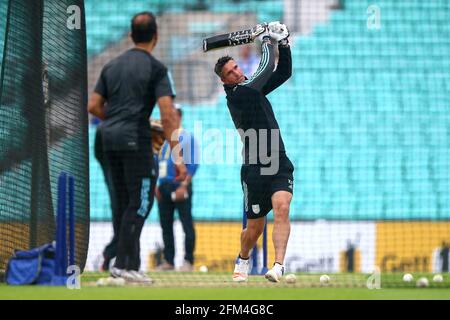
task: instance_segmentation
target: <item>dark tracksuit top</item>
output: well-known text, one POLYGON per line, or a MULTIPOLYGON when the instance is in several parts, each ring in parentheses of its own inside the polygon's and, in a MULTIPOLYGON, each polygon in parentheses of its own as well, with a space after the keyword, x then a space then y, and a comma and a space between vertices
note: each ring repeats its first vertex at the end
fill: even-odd
POLYGON ((292 66, 290 48, 279 46, 279 64, 274 72, 275 64, 274 49, 269 40, 264 40, 262 46, 262 55, 260 64, 254 75, 248 80, 235 86, 225 85, 228 105, 232 119, 241 136, 243 143, 243 165, 241 169, 241 181, 244 194, 244 209, 247 219, 254 219, 260 218, 268 214, 272 208, 272 195, 279 191, 285 191, 293 193, 293 165, 286 155, 284 143, 271 105, 266 96, 286 81, 291 75, 292 66), (279 167, 269 173, 263 173, 262 167, 272 166, 271 160, 278 158, 279 162, 279 167), (260 145, 266 148, 260 151, 260 145), (272 131, 277 134, 272 137, 272 131), (254 135, 247 133, 253 131, 254 135))
POLYGON ((270 131, 274 129, 279 130, 279 126, 276 120, 271 104, 266 96, 281 85, 290 78, 292 71, 292 65, 291 52, 289 46, 279 46, 279 62, 276 70, 274 72, 275 64, 274 48, 268 39, 263 41, 262 48, 262 55, 260 64, 254 75, 249 79, 244 82, 237 85, 224 85, 225 91, 227 95, 227 103, 231 116, 236 128, 245 132, 250 129, 256 130, 258 141, 257 146, 252 147, 256 152, 252 152, 252 148, 249 144, 249 139, 245 139, 240 131, 244 146, 243 155, 244 164, 261 164, 260 160, 258 156, 260 138, 258 132, 262 129, 268 130, 267 139, 267 152, 279 152, 281 156, 285 155, 285 147, 280 132, 279 137, 278 146, 272 142, 270 131))

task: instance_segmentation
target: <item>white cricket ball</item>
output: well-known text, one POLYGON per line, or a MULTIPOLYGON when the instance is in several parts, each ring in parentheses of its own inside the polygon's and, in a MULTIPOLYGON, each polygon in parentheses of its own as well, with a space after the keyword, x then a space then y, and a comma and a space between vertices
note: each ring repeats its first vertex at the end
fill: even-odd
POLYGON ((107 279, 106 277, 106 285, 109 286, 113 286, 114 284, 114 280, 116 280, 112 277, 108 277, 107 279))
POLYGON ((204 273, 208 272, 208 267, 204 265, 202 265, 201 267, 200 265, 199 271, 204 273))
POLYGON ((107 279, 105 278, 101 278, 97 280, 96 285, 99 287, 103 287, 107 285, 107 279))
POLYGON ((285 281, 286 283, 293 284, 296 282, 296 275, 294 274, 288 274, 287 276, 286 274, 285 281))
POLYGON ((330 280, 330 277, 327 275, 324 275, 320 276, 320 283, 323 284, 328 284, 330 280))
POLYGON ((416 285, 418 287, 428 287, 429 283, 428 279, 424 277, 422 277, 417 280, 416 285))
POLYGON ((434 282, 440 283, 443 282, 443 276, 440 274, 436 274, 435 276, 434 274, 433 281, 434 282))
POLYGON ((408 273, 406 273, 405 275, 404 273, 403 280, 405 282, 409 282, 413 281, 413 277, 412 274, 408 273))
POLYGON ((124 286, 126 283, 125 279, 123 278, 117 278, 116 281, 116 286, 124 286))
POLYGON ((106 281, 106 283, 108 286, 117 287, 124 286, 125 284, 125 279, 121 278, 108 277, 106 281))

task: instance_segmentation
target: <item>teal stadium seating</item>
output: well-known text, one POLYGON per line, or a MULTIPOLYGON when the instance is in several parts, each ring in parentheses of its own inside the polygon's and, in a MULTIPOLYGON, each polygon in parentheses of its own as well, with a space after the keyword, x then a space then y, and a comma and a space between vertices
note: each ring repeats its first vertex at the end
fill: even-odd
MULTIPOLYGON (((186 7, 192 6, 198 2, 195 0, 108 0, 86 0, 85 2, 87 33, 87 40, 88 54, 91 56, 98 54, 110 45, 123 38, 129 30, 130 19, 136 13, 140 11, 151 11, 157 14, 163 12, 183 12, 186 7)), ((220 1, 206 0, 205 2, 208 6, 208 10, 214 12, 243 12, 247 11, 256 12, 258 16, 258 21, 270 21, 275 19, 279 20, 282 15, 282 6, 279 0, 275 1, 262 1, 254 0, 235 3, 231 1, 220 1)))
MULTIPOLYGON (((270 95, 283 135, 289 155, 295 166, 295 194, 291 215, 292 219, 379 220, 442 220, 450 218, 450 106, 448 94, 450 90, 450 25, 448 21, 450 5, 446 0, 425 1, 419 0, 404 1, 382 0, 376 1, 381 10, 381 30, 368 30, 366 11, 371 2, 364 0, 347 0, 345 10, 333 11, 330 21, 316 27, 310 36, 293 36, 293 76, 290 81, 270 95)), ((203 165, 199 170, 195 182, 194 216, 198 220, 241 220, 242 200, 238 165, 203 165)), ((217 104, 209 106, 186 106, 184 125, 192 131, 195 121, 202 121, 203 130, 210 128, 234 128, 222 95, 217 104)), ((109 41, 114 41, 110 33, 111 27, 126 29, 131 11, 126 11, 128 6, 135 11, 137 3, 142 4, 147 1, 122 1, 120 12, 110 20, 111 26, 102 25, 102 29, 91 28, 88 39, 89 53, 94 54, 103 50, 109 41)), ((91 208, 94 220, 109 219, 109 204, 96 162, 91 160, 91 208)), ((280 19, 282 6, 273 5, 273 1, 250 1, 239 4, 223 1, 210 7, 216 11, 238 11, 259 9, 258 14, 266 20, 280 19)), ((93 26, 102 15, 96 0, 87 3, 88 22, 93 26)), ((154 207, 150 220, 155 220, 157 215, 154 207)), ((95 128, 91 128, 91 143, 95 128)))

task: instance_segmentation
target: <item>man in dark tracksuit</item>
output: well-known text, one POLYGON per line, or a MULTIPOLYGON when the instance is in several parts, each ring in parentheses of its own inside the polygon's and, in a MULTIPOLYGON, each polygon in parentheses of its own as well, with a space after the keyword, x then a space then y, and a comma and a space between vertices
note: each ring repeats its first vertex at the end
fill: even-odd
POLYGON ((253 248, 263 231, 265 223, 265 217, 273 208, 274 212, 273 242, 275 251, 275 263, 265 276, 269 281, 278 282, 284 273, 284 259, 288 240, 290 232, 289 209, 293 191, 293 166, 286 154, 284 145, 272 107, 266 96, 286 81, 291 75, 292 66, 290 48, 287 38, 289 34, 286 26, 274 21, 259 37, 262 42, 262 55, 259 68, 251 78, 247 79, 234 60, 230 57, 222 57, 218 61, 214 70, 223 82, 229 110, 234 123, 240 134, 244 146, 241 179, 244 194, 245 210, 248 220, 247 228, 242 231, 241 238, 241 250, 236 262, 233 280, 237 282, 247 281, 249 269, 249 257, 251 248, 253 248), (278 41, 279 61, 275 72, 275 55, 271 39, 278 41))
MULTIPOLYGON (((157 41, 157 26, 153 13, 138 13, 132 20, 132 36, 135 47, 108 63, 103 69, 94 92, 89 101, 88 110, 102 120, 102 137, 105 160, 110 168, 112 197, 116 200, 114 215, 120 217, 120 224, 118 236, 116 262, 110 273, 114 277, 121 277, 129 282, 152 283, 151 279, 139 271, 140 267, 140 235, 145 221, 152 207, 157 176, 152 148, 149 119, 156 102, 159 106, 166 139, 170 141, 172 150, 177 147, 178 139, 172 139, 172 133, 179 128, 179 123, 173 103, 175 94, 168 69, 151 55, 157 41)), ((176 164, 177 178, 183 181, 186 175, 186 168, 182 160, 176 164)))
MULTIPOLYGON (((111 172, 108 161, 106 160, 106 156, 103 150, 102 123, 100 122, 97 126, 94 144, 94 154, 99 163, 103 173, 111 204, 113 232, 113 236, 109 243, 105 247, 102 254, 103 258, 100 268, 101 271, 109 271, 111 262, 117 255, 117 248, 118 242, 123 211, 119 211, 117 207, 117 197, 114 196, 114 186, 111 181, 111 172)), ((156 157, 155 160, 156 172, 158 172, 158 161, 156 157)))

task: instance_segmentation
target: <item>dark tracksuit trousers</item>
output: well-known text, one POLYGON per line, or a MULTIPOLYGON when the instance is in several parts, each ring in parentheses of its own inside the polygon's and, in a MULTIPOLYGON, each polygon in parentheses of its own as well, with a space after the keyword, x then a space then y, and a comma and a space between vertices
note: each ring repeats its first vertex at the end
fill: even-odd
POLYGON ((94 145, 94 151, 95 157, 98 161, 101 167, 108 190, 111 206, 112 215, 113 231, 113 237, 109 243, 105 246, 103 253, 104 260, 103 269, 108 271, 110 260, 116 257, 117 253, 117 248, 118 238, 120 227, 122 212, 118 212, 117 207, 117 203, 115 195, 114 197, 113 185, 111 182, 111 171, 109 167, 109 164, 104 153, 101 133, 101 129, 99 127, 96 132, 95 140, 94 145))
POLYGON ((161 195, 161 199, 158 204, 160 220, 163 235, 164 247, 164 256, 166 261, 174 266, 175 248, 173 226, 175 209, 178 209, 179 216, 185 235, 185 260, 189 261, 192 265, 194 263, 195 233, 192 215, 192 184, 187 187, 189 197, 186 200, 177 202, 172 201, 171 197, 171 193, 175 191, 178 185, 170 182, 163 182, 159 187, 161 195))
POLYGON ((129 270, 139 270, 140 266, 140 235, 145 221, 149 214, 153 204, 154 194, 157 178, 157 173, 153 156, 151 150, 145 149, 146 150, 128 151, 105 151, 106 160, 110 169, 111 197, 116 201, 113 221, 116 220, 115 233, 117 236, 117 255, 115 265, 116 268, 129 270))

